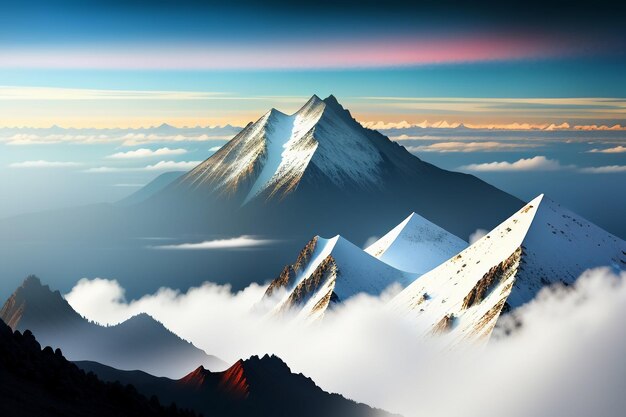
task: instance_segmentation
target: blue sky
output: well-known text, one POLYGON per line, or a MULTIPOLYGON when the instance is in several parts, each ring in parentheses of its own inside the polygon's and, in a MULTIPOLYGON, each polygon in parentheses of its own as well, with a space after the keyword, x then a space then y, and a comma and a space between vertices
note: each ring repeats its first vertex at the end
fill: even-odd
POLYGON ((137 128, 167 124, 174 126, 245 126, 273 106, 287 112, 296 111, 312 94, 337 96, 359 121, 392 136, 421 136, 412 140, 399 139, 419 156, 449 169, 489 163, 509 163, 539 157, 560 163, 558 170, 536 163, 531 168, 472 172, 525 199, 548 189, 558 199, 606 227, 626 235, 616 213, 626 210, 624 143, 626 136, 626 28, 622 21, 626 6, 609 2, 467 2, 445 0, 440 2, 368 1, 322 1, 307 3, 276 0, 220 2, 187 0, 117 1, 32 0, 2 4, 0 19, 0 193, 6 197, 0 216, 46 208, 117 200, 170 167, 184 167, 204 159, 234 133, 232 129, 185 130, 161 136, 157 141, 123 139, 138 134, 137 128), (472 127, 472 138, 453 130, 431 130, 442 124, 472 127), (148 149, 143 158, 113 159, 109 155, 148 149), (590 173, 583 169, 609 167, 609 173, 590 173), (503 149, 493 144, 513 141, 517 147, 503 149), (148 154, 164 148, 185 152, 148 154), (441 146, 458 146, 452 152, 441 152, 441 146), (83 129, 65 131, 52 126, 83 129), (517 146, 539 142, 539 147, 517 146), (93 169, 113 168, 96 174, 93 169), (616 148, 611 152, 588 152, 616 148))

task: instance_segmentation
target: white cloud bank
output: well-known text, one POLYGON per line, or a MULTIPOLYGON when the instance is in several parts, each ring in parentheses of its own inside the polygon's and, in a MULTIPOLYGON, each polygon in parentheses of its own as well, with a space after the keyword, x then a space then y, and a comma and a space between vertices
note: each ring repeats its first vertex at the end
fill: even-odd
POLYGON ((508 143, 493 141, 471 142, 464 142, 452 141, 450 142, 441 142, 428 145, 406 147, 411 152, 477 152, 500 151, 524 149, 534 147, 541 146, 537 144, 508 143))
POLYGON ((180 250, 199 250, 222 249, 227 249, 248 248, 268 245, 276 242, 275 240, 263 239, 257 238, 253 236, 248 236, 244 235, 239 237, 224 239, 211 240, 195 243, 188 243, 156 246, 151 247, 155 249, 180 250))
POLYGON ((81 163, 75 162, 50 161, 42 160, 33 160, 29 161, 17 162, 9 164, 9 167, 14 168, 69 168, 76 167, 82 165, 81 163))
POLYGON ((231 362, 238 358, 268 352, 278 354, 296 371, 311 377, 326 390, 342 393, 347 397, 411 417, 423 416, 436 417, 521 417, 588 416, 621 417, 626 406, 623 390, 626 385, 626 331, 623 324, 626 319, 626 271, 617 276, 604 267, 585 273, 575 286, 542 291, 537 299, 519 311, 514 320, 505 321, 504 329, 513 329, 512 334, 505 337, 503 329, 487 347, 442 353, 438 348, 414 336, 414 330, 394 313, 384 307, 388 294, 380 298, 356 297, 327 315, 324 321, 307 326, 281 322, 263 315, 269 306, 258 303, 266 287, 254 284, 234 295, 229 287, 206 283, 185 293, 165 288, 137 300, 127 301, 118 282, 103 279, 81 280, 66 297, 72 306, 84 316, 102 323, 116 323, 142 311, 150 314, 181 336, 207 351, 231 362))
POLYGON ((626 146, 619 145, 611 148, 599 149, 592 149, 587 152, 592 153, 625 153, 626 151, 626 146))
POLYGON ((571 167, 561 165, 558 160, 549 159, 544 156, 537 156, 530 158, 523 158, 513 162, 494 162, 466 165, 459 168, 461 170, 484 172, 505 171, 554 171, 569 168, 571 167))
POLYGON ((167 147, 163 147, 156 150, 152 150, 147 148, 142 148, 135 150, 124 152, 120 152, 107 156, 107 158, 112 159, 134 159, 149 158, 154 157, 176 155, 181 155, 187 153, 187 150, 182 148, 171 149, 167 147))

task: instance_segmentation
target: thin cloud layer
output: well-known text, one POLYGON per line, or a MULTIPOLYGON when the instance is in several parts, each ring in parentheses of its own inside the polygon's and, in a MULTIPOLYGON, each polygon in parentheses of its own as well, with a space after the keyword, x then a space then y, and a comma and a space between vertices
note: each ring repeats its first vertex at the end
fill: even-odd
POLYGON ((544 156, 536 156, 531 158, 523 158, 513 162, 505 162, 507 161, 465 165, 459 168, 461 170, 483 172, 508 171, 554 171, 569 168, 569 167, 561 165, 558 160, 549 159, 544 156))
POLYGON ((223 249, 232 249, 258 247, 272 244, 276 242, 275 240, 257 238, 257 237, 244 235, 239 237, 224 239, 211 240, 195 243, 188 243, 168 245, 155 246, 151 247, 155 249, 176 250, 200 250, 223 249))
POLYGON ((9 164, 9 167, 14 168, 69 168, 81 166, 83 164, 76 162, 48 161, 44 160, 33 160, 29 161, 17 162, 9 164))
POLYGON ((510 151, 531 148, 541 146, 540 144, 520 143, 509 143, 493 141, 484 141, 478 142, 474 141, 470 142, 463 142, 453 141, 451 142, 441 142, 428 145, 406 147, 411 152, 477 152, 500 151, 510 151))
POLYGON ((90 173, 110 173, 123 172, 146 171, 173 171, 188 170, 192 169, 201 163, 203 161, 159 161, 158 163, 142 167, 119 167, 105 166, 88 168, 83 172, 90 173))
POLYGON ((312 377, 322 388, 409 417, 427 416, 434 417, 464 416, 469 417, 553 417, 559 415, 621 417, 626 404, 623 388, 626 384, 626 362, 622 359, 626 346, 626 332, 621 325, 626 319, 626 271, 616 275, 607 267, 585 272, 575 286, 543 290, 535 300, 504 321, 490 344, 481 349, 466 348, 443 352, 438 345, 417 337, 409 324, 385 307, 392 292, 377 298, 364 296, 354 298, 327 314, 322 322, 307 325, 281 321, 265 314, 272 304, 259 302, 266 287, 254 284, 239 293, 232 293, 230 287, 207 283, 183 293, 165 288, 137 300, 127 301, 123 289, 116 281, 101 279, 79 281, 66 298, 75 309, 88 318, 103 323, 115 324, 141 312, 149 313, 170 329, 208 352, 231 361, 254 354, 275 353, 284 359, 294 371, 312 377))
POLYGON ((626 152, 626 147, 621 145, 618 145, 618 146, 610 148, 600 149, 592 149, 587 152, 592 153, 610 153, 608 154, 615 153, 622 153, 626 152))
POLYGON ((604 174, 619 173, 626 172, 626 165, 613 165, 609 166, 591 167, 581 168, 580 171, 584 173, 597 174, 604 174))
POLYGON ((153 150, 146 148, 142 148, 130 151, 124 152, 117 152, 106 157, 112 159, 138 159, 155 157, 177 155, 181 155, 187 153, 187 150, 182 148, 171 149, 167 147, 163 147, 155 150, 153 150))

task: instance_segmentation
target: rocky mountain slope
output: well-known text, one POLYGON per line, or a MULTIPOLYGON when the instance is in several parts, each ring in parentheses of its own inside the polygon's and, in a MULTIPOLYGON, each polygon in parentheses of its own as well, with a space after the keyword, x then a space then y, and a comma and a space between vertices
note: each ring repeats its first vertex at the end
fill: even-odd
POLYGON ((399 270, 379 260, 340 236, 327 239, 316 236, 303 249, 295 263, 285 267, 278 278, 271 282, 265 296, 270 296, 282 289, 288 293, 278 304, 273 313, 297 312, 300 319, 316 319, 321 317, 332 304, 344 301, 360 293, 378 295, 393 284, 398 284, 404 287, 414 280, 417 275, 399 270))
POLYGON ((326 393, 310 379, 300 374, 294 374, 284 362, 276 357, 267 355, 261 358, 254 356, 246 360, 240 360, 223 372, 212 372, 200 367, 179 380, 157 378, 145 373, 139 372, 120 371, 94 362, 78 362, 78 366, 87 371, 92 371, 104 380, 132 384, 144 395, 155 395, 165 402, 175 402, 180 406, 190 408, 207 416, 299 416, 303 417, 334 416, 340 417, 375 416, 383 417, 389 414, 346 399, 340 395, 326 393))
POLYGON ((208 355, 188 342, 184 341, 148 315, 141 314, 117 325, 104 327, 88 321, 75 312, 58 291, 52 292, 48 286, 43 286, 38 278, 30 276, 23 283, 5 303, 0 311, 0 318, 13 329, 21 331, 29 330, 36 334, 41 343, 52 346, 60 347, 70 360, 93 360, 122 369, 140 369, 161 376, 180 376, 201 364, 212 369, 222 369, 225 364, 216 357, 208 355))
POLYGON ((61 416, 84 417, 105 417, 118 416, 137 417, 196 416, 194 412, 182 411, 175 407, 163 407, 156 397, 149 400, 137 392, 134 387, 122 385, 114 382, 106 383, 99 379, 92 373, 86 373, 67 360, 59 349, 54 350, 48 346, 43 349, 30 331, 14 332, 0 319, 0 415, 5 416, 36 417, 61 416))
POLYGON ((542 195, 536 198, 481 239, 443 264, 422 276, 406 288, 391 301, 392 308, 414 322, 418 331, 427 334, 441 334, 455 342, 462 340, 486 340, 490 335, 500 315, 512 310, 533 299, 541 288, 554 284, 571 285, 584 270, 598 266, 611 266, 617 270, 624 269, 626 262, 626 243, 567 210, 542 195))

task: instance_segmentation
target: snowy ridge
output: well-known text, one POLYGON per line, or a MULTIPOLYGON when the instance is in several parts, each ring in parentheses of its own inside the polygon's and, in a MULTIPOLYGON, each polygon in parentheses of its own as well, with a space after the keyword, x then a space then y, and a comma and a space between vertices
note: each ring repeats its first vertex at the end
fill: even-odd
POLYGON ((377 241, 365 249, 366 252, 391 266, 401 270, 422 274, 426 273, 467 247, 467 243, 461 239, 415 213, 412 213, 401 223, 377 241))
POLYGON ((288 194, 298 186, 307 172, 312 170, 325 176, 333 184, 339 187, 347 185, 363 188, 382 187, 381 166, 383 159, 381 152, 364 133, 364 129, 343 114, 344 110, 332 96, 323 101, 314 95, 302 108, 290 116, 273 109, 254 123, 249 125, 224 147, 189 173, 182 182, 195 186, 211 185, 213 190, 218 193, 244 191, 243 205, 257 198, 266 198, 288 194))
POLYGON ((414 322, 419 331, 425 334, 440 333, 456 341, 463 339, 480 340, 489 336, 498 318, 511 291, 520 260, 522 242, 531 225, 542 196, 539 196, 481 239, 438 267, 418 279, 399 294, 391 302, 391 306, 414 322))
POLYGON ((626 266, 626 243, 541 195, 532 201, 480 240, 446 262, 418 279, 392 300, 391 306, 414 322, 421 332, 442 334, 454 341, 467 340, 487 340, 501 313, 510 311, 532 300, 543 287, 555 284, 571 285, 586 269, 601 266, 609 266, 616 270, 623 270, 626 266))
POLYGON ((327 308, 333 303, 344 301, 360 293, 378 295, 394 283, 405 286, 417 277, 417 275, 398 270, 380 261, 340 236, 336 236, 330 239, 325 239, 317 237, 313 240, 316 244, 307 264, 299 267, 293 267, 294 271, 299 270, 286 286, 289 292, 276 306, 273 313, 281 313, 291 310, 297 312, 299 319, 316 319, 322 317, 327 308))
POLYGON ((617 271, 626 269, 626 242, 607 232, 592 223, 568 210, 545 196, 540 204, 530 229, 523 242, 523 266, 518 273, 513 290, 506 303, 513 309, 533 299, 541 288, 547 285, 559 283, 570 285, 587 269, 606 265, 617 271))

